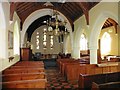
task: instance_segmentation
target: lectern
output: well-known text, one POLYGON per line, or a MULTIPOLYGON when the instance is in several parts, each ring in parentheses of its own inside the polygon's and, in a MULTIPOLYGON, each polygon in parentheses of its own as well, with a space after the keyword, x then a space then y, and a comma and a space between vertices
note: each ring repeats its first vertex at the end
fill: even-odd
POLYGON ((21 57, 22 59, 20 60, 25 61, 31 60, 32 52, 33 51, 29 48, 21 48, 21 57))

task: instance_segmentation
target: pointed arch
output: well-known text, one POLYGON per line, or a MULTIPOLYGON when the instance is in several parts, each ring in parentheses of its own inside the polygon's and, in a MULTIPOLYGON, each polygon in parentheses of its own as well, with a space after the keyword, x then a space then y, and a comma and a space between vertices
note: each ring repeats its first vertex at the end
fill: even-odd
POLYGON ((116 21, 117 23, 118 21, 118 16, 113 13, 108 11, 105 11, 103 12, 97 17, 96 22, 95 22, 93 27, 91 31, 90 40, 89 49, 90 47, 90 63, 93 64, 97 64, 98 63, 97 58, 97 52, 98 44, 98 40, 102 27, 103 26, 105 21, 109 18, 110 18, 116 21))
MULTIPOLYGON (((45 15, 50 15, 51 14, 51 9, 40 9, 40 10, 37 10, 28 16, 23 24, 22 34, 21 34, 21 46, 23 46, 24 43, 25 33, 26 33, 27 29, 30 26, 31 23, 37 19, 43 16, 45 16, 45 15)), ((67 20, 68 23, 66 24, 66 27, 69 32, 72 33, 72 28, 71 25, 69 21, 63 14, 59 12, 60 13, 60 17, 59 17, 61 20, 67 20)), ((72 39, 71 40, 72 40, 72 39)), ((71 42, 72 42, 72 41, 71 42)))

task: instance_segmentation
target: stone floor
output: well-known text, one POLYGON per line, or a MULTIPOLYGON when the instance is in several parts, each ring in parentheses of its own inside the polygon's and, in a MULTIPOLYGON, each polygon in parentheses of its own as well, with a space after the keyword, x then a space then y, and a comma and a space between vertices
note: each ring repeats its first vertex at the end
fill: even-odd
POLYGON ((78 82, 73 82, 75 83, 71 82, 73 83, 67 81, 59 72, 60 71, 56 68, 49 68, 51 69, 46 69, 47 85, 47 90, 67 90, 65 89, 70 90, 78 90, 78 82))

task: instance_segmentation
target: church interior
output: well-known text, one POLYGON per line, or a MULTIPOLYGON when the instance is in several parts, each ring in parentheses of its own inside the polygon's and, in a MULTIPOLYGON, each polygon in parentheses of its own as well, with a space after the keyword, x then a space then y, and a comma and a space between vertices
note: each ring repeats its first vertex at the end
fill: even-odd
POLYGON ((120 90, 120 22, 120 4, 119 0, 109 0, 111 1, 103 0, 67 0, 31 0, 4 0, 0 2, 0 73, 0 89, 3 90, 15 89, 16 90, 21 89, 30 90, 28 89, 39 90, 75 90, 102 90, 106 89, 113 90, 113 89, 120 90))

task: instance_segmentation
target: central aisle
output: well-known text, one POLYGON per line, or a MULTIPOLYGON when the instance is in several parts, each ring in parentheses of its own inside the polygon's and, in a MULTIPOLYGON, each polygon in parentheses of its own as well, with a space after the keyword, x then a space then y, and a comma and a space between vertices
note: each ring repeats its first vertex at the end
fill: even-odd
POLYGON ((60 74, 58 69, 56 68, 49 68, 51 69, 46 69, 47 83, 47 89, 50 90, 54 90, 63 89, 61 90, 65 89, 69 89, 76 90, 78 89, 78 84, 74 82, 75 83, 71 83, 65 80, 65 78, 60 74))

